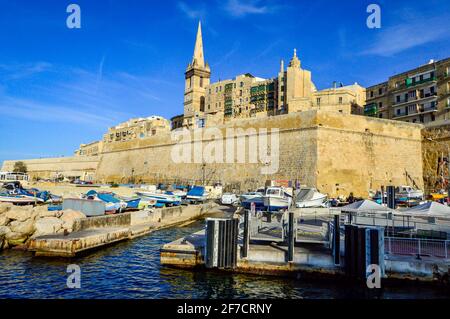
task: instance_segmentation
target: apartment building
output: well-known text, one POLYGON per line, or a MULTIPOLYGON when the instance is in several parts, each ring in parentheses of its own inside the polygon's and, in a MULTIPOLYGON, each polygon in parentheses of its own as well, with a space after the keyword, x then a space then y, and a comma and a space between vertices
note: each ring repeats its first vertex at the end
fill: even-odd
POLYGON ((364 115, 416 123, 427 123, 435 121, 437 117, 446 116, 449 110, 450 100, 449 96, 450 88, 450 80, 449 76, 450 66, 450 58, 438 61, 429 60, 430 62, 411 70, 390 77, 387 81, 367 88, 366 95, 366 103, 364 109, 364 115))

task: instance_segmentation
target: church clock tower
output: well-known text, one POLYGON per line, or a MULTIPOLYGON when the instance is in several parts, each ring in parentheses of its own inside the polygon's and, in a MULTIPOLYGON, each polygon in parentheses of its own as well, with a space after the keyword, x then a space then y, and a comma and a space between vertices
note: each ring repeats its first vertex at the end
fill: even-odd
POLYGON ((185 73, 184 109, 184 126, 189 128, 196 127, 196 119, 202 119, 205 111, 205 98, 206 88, 210 83, 210 68, 207 62, 205 63, 203 51, 202 33, 201 28, 201 22, 199 22, 192 62, 188 66, 185 73))

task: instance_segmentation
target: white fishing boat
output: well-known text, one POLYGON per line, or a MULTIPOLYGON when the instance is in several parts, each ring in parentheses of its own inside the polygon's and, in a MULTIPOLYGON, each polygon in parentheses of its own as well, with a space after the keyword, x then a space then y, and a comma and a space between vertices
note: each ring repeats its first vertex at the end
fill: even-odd
POLYGON ((396 187, 395 191, 397 200, 398 199, 406 198, 409 199, 416 199, 423 200, 424 194, 422 190, 419 190, 414 188, 410 186, 398 186, 400 187, 396 187))
POLYGON ((20 205, 21 204, 28 204, 41 203, 44 201, 43 200, 37 197, 32 197, 23 195, 5 194, 0 194, 0 202, 11 203, 20 205))
POLYGON ((249 200, 262 198, 264 196, 264 192, 260 192, 256 191, 258 192, 251 192, 245 193, 240 195, 240 198, 241 202, 247 201, 249 200))
POLYGON ((166 205, 180 205, 181 201, 180 197, 177 196, 172 194, 158 193, 143 191, 138 191, 140 192, 136 192, 136 195, 145 199, 151 199, 155 200, 159 203, 166 205))
POLYGON ((319 192, 314 188, 301 188, 297 195, 295 199, 296 207, 300 208, 317 207, 324 207, 327 200, 327 195, 323 194, 319 192))
POLYGON ((286 192, 284 188, 280 187, 268 187, 265 193, 264 198, 264 205, 268 211, 276 211, 289 208, 292 200, 292 196, 286 192))

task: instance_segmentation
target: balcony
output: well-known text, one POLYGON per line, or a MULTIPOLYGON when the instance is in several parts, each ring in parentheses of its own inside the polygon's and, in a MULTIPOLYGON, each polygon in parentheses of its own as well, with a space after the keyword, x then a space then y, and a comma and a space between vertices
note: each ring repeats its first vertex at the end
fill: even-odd
POLYGON ((404 104, 418 101, 424 99, 432 98, 437 97, 437 92, 433 92, 435 93, 428 93, 414 97, 406 99, 406 100, 404 99, 397 102, 398 101, 395 101, 391 104, 394 106, 398 106, 404 104))
POLYGON ((367 116, 375 116, 377 114, 378 110, 378 108, 377 103, 371 103, 364 106, 364 115, 367 116))
POLYGON ((406 88, 414 87, 415 86, 430 82, 435 81, 437 80, 436 76, 425 79, 424 79, 420 81, 412 81, 412 79, 406 79, 405 82, 406 88))

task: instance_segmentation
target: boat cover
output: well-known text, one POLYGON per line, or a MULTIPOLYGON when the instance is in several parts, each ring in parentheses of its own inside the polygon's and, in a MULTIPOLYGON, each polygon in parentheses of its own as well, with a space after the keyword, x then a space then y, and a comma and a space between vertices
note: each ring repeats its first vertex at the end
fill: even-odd
POLYGON ((198 186, 194 186, 187 194, 187 196, 203 196, 205 191, 204 187, 198 186))
POLYGON ((112 203, 117 203, 121 202, 120 200, 115 197, 114 196, 113 194, 105 193, 98 193, 97 196, 100 199, 105 202, 112 203))

